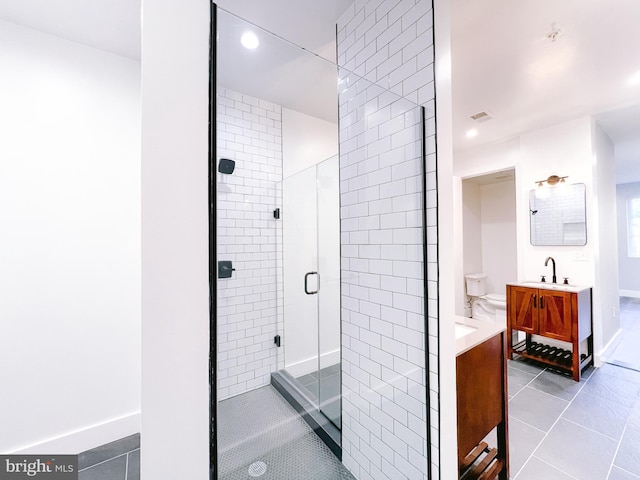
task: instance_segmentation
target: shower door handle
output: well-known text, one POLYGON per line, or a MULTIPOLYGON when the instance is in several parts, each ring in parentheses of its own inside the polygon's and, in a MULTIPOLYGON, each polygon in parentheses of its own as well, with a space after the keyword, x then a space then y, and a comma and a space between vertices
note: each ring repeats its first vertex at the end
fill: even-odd
POLYGON ((307 272, 304 277, 304 290, 307 295, 310 295, 317 294, 319 290, 320 286, 320 277, 318 272, 312 271, 311 272, 307 272), (308 286, 308 277, 311 275, 317 275, 317 289, 314 291, 309 291, 308 286))

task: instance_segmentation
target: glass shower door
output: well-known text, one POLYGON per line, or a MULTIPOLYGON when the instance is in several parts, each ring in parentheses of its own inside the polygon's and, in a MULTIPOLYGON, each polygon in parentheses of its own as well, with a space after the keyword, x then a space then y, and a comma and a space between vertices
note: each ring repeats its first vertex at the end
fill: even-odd
POLYGON ((319 410, 333 423, 341 429, 341 408, 340 301, 340 212, 339 189, 339 168, 338 157, 334 156, 316 165, 317 228, 318 271, 322 274, 322 287, 318 295, 318 306, 319 392, 319 410))
POLYGON ((316 219, 317 199, 315 194, 316 176, 314 166, 285 179, 282 186, 283 252, 284 301, 284 318, 283 341, 285 370, 301 384, 307 397, 317 406, 318 401, 317 362, 318 328, 318 297, 317 293, 319 277, 317 262, 317 223, 316 219))
POLYGON ((340 238, 338 160, 337 155, 290 177, 283 181, 283 213, 284 330, 283 338, 285 370, 298 381, 304 393, 317 409, 339 428, 341 411, 340 392, 341 385, 340 368, 340 238))

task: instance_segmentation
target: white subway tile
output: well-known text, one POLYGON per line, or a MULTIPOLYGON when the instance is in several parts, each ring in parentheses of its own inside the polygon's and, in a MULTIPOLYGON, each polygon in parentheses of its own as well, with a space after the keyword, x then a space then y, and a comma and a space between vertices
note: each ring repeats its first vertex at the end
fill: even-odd
MULTIPOLYGON (((416 42, 417 32, 416 23, 410 23, 403 28, 401 33, 394 38, 389 42, 389 53, 392 55, 402 51, 402 49, 413 42, 416 42)), ((412 57, 403 59, 404 64, 408 63, 412 57)))
MULTIPOLYGON (((402 212, 400 213, 396 213, 386 214, 380 215, 380 228, 385 229, 404 229, 406 226, 406 215, 402 212)), ((398 242, 401 243, 407 243, 405 242, 398 242)))
MULTIPOLYGON (((368 213, 372 215, 377 214, 391 213, 393 208, 392 200, 388 198, 384 198, 382 199, 368 202, 368 213)), ((386 191, 384 186, 381 186, 380 191, 382 197, 382 191, 386 191)))
POLYGON ((383 289, 391 292, 406 293, 406 278, 391 276, 382 275, 380 278, 380 287, 383 289))
MULTIPOLYGON (((398 196, 405 194, 406 190, 406 180, 404 179, 394 181, 390 181, 380 186, 380 198, 386 198, 398 196)), ((393 202, 392 204, 392 211, 393 209, 393 202)))
MULTIPOLYGON (((370 230, 369 235, 370 243, 375 244, 391 244, 393 241, 393 234, 392 230, 370 230)), ((373 272, 376 273, 388 273, 386 272, 373 272)))

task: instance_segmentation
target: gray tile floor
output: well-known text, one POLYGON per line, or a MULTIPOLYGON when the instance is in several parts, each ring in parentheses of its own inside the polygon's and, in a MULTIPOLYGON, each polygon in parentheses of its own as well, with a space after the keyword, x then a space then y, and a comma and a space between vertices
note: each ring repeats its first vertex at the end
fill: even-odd
POLYGON ((581 382, 574 382, 571 378, 531 363, 516 360, 508 362, 509 387, 509 427, 511 462, 511 478, 517 480, 640 480, 640 372, 607 364, 598 369, 589 368, 581 382))
POLYGON ((518 480, 546 479, 553 480, 640 480, 640 370, 640 321, 640 299, 620 297, 620 317, 623 334, 622 340, 609 359, 610 363, 598 369, 591 368, 579 383, 553 371, 535 364, 516 360, 508 363, 511 470, 511 478, 518 480))
POLYGON ((634 369, 640 370, 640 340, 640 299, 636 298, 620 297, 620 321, 623 332, 621 341, 609 357, 608 362, 634 369))
POLYGON ((319 371, 296 378, 315 402, 318 403, 318 398, 322 399, 320 410, 330 421, 340 429, 341 427, 341 381, 340 364, 334 364, 319 371), (318 376, 320 380, 318 383, 318 376))
POLYGON ((247 479, 252 478, 250 470, 266 466, 266 472, 258 477, 265 480, 303 479, 326 480, 353 480, 353 476, 349 473, 338 459, 272 386, 267 386, 220 402, 218 407, 219 443, 218 451, 219 459, 219 480, 247 479))
POLYGON ((136 434, 79 454, 78 458, 79 480, 140 480, 140 435, 136 434))

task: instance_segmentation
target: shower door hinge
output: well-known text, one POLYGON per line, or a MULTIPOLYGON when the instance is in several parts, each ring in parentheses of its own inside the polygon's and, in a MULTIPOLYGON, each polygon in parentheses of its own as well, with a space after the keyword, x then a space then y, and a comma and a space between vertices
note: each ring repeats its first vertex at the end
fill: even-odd
POLYGON ((231 278, 232 276, 232 272, 236 270, 232 266, 232 261, 219 261, 218 264, 218 278, 222 279, 225 278, 231 278))
POLYGON ((281 345, 281 337, 280 335, 276 335, 274 338, 274 344, 278 347, 282 346, 281 345))
POLYGON ((280 217, 280 208, 276 208, 273 212, 273 216, 275 219, 279 219, 280 217))

